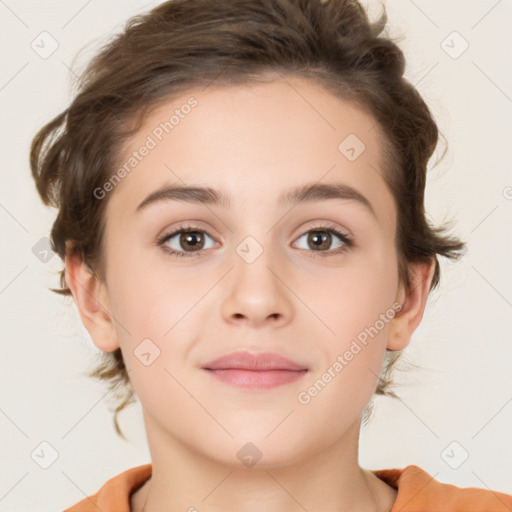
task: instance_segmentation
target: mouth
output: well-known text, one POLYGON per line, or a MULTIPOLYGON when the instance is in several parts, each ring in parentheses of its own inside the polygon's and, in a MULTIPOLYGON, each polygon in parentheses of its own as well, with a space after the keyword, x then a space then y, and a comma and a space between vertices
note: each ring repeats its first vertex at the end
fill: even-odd
POLYGON ((260 371, 236 369, 225 369, 219 370, 207 369, 205 370, 217 379, 226 384, 247 389, 268 389, 290 383, 302 378, 309 370, 294 371, 292 370, 276 370, 260 371))
POLYGON ((300 379, 309 371, 307 367, 274 353, 251 353, 244 351, 228 354, 206 364, 201 368, 220 381, 229 385, 247 389, 268 389, 294 382, 300 379))

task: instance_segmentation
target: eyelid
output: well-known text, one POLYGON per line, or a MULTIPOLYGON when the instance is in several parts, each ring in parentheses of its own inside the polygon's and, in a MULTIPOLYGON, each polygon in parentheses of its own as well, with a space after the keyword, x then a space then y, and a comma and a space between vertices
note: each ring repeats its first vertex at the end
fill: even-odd
POLYGON ((327 229, 331 229, 337 231, 344 236, 348 238, 353 238, 352 232, 348 228, 342 227, 336 222, 325 219, 320 218, 312 221, 308 221, 306 224, 302 225, 296 238, 310 231, 317 230, 327 229))

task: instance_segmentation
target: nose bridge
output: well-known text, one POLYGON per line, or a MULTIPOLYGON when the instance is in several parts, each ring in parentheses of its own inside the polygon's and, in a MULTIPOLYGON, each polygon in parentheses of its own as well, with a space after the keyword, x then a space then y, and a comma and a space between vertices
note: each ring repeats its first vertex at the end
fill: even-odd
POLYGON ((248 235, 234 248, 233 261, 233 270, 226 295, 225 294, 222 310, 226 320, 231 321, 242 318, 254 325, 264 322, 273 321, 288 322, 292 313, 292 305, 285 286, 279 276, 279 251, 272 247, 272 236, 267 236, 265 230, 260 229, 256 235, 248 235))
POLYGON ((253 203, 250 197, 246 197, 240 209, 240 215, 234 227, 235 236, 241 235, 242 239, 234 244, 233 248, 236 254, 234 262, 237 274, 242 275, 248 274, 249 276, 255 273, 264 274, 269 272, 268 268, 277 265, 276 258, 279 252, 275 246, 276 230, 272 228, 268 210, 261 200, 257 200, 257 204, 253 203))
POLYGON ((244 293, 248 299, 252 296, 252 302, 263 301, 268 301, 270 296, 275 296, 279 294, 279 289, 278 281, 274 273, 269 270, 278 265, 276 260, 277 252, 271 245, 272 237, 268 236, 261 240, 262 236, 260 233, 257 240, 253 235, 246 236, 235 248, 237 258, 234 258, 235 272, 234 288, 239 288, 238 291, 244 293))

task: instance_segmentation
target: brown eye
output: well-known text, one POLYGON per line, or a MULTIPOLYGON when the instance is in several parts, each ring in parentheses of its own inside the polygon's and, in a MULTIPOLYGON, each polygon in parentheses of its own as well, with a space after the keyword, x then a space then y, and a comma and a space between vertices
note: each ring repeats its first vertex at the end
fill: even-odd
POLYGON ((190 248, 200 250, 202 249, 205 241, 203 236, 201 232, 197 231, 191 232, 185 232, 181 233, 179 240, 180 242, 180 246, 184 249, 190 248))
POLYGON ((202 251, 210 248, 215 245, 213 238, 209 234, 202 230, 189 228, 182 228, 164 236, 156 242, 160 245, 165 252, 178 257, 183 256, 194 256, 202 251), (210 243, 208 239, 212 240, 210 243))
POLYGON ((298 239, 299 242, 302 239, 306 238, 306 247, 298 247, 302 249, 325 252, 351 246, 351 241, 349 237, 332 228, 317 228, 307 232, 298 239))
POLYGON ((329 249, 332 242, 332 235, 326 231, 321 231, 318 230, 310 232, 307 240, 308 244, 316 250, 320 250, 329 249))

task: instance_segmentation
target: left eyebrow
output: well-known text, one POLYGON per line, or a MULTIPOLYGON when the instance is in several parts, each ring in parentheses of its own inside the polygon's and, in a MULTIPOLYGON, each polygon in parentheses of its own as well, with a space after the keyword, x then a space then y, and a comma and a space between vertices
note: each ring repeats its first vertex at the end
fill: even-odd
POLYGON ((302 186, 296 187, 281 195, 278 201, 294 205, 302 203, 329 200, 333 199, 350 200, 355 201, 361 204, 377 219, 377 216, 372 204, 363 194, 354 188, 344 183, 329 183, 325 184, 317 183, 313 183, 302 186))
MULTIPOLYGON (((377 219, 376 213, 370 201, 361 193, 349 185, 342 183, 332 183, 326 184, 312 183, 290 189, 281 195, 278 200, 280 204, 285 203, 293 206, 302 203, 338 199, 355 201, 365 206, 368 211, 377 219)), ((219 205, 229 209, 231 202, 230 197, 220 191, 210 187, 167 185, 151 193, 137 206, 136 211, 141 211, 156 202, 172 200, 212 205, 219 205)))

